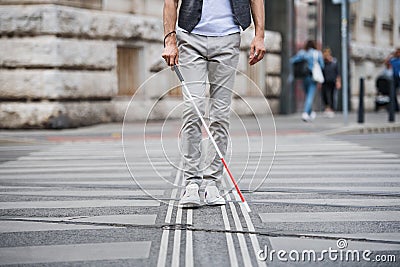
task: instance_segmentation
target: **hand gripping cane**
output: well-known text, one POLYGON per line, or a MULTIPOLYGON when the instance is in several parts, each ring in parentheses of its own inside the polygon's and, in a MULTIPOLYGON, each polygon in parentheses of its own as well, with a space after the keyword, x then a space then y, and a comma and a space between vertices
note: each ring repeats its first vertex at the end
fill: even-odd
POLYGON ((206 131, 208 136, 210 139, 212 143, 228 174, 243 204, 248 212, 251 212, 250 208, 240 190, 237 184, 237 183, 228 167, 226 162, 210 131, 200 111, 196 105, 194 100, 191 94, 177 65, 173 66, 175 72, 179 79, 183 87, 183 89, 192 103, 194 107, 196 112, 200 119, 202 124, 206 131))

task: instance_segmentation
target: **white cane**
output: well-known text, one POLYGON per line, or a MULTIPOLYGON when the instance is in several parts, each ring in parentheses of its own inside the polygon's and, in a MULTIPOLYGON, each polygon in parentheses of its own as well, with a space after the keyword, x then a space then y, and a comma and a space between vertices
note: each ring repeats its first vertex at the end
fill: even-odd
POLYGON ((173 66, 175 72, 177 75, 183 87, 183 89, 188 97, 189 101, 191 101, 194 107, 196 112, 200 119, 202 124, 206 131, 208 136, 210 139, 215 149, 225 168, 243 204, 248 212, 251 212, 251 210, 240 190, 237 184, 237 183, 228 167, 226 162, 210 131, 206 123, 191 94, 177 65, 173 66))

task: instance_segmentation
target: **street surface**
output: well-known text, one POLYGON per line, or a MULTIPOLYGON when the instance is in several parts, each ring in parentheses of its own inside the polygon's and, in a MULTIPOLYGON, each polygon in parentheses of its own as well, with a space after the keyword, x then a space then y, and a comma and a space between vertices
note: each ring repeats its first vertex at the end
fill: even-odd
POLYGON ((313 125, 300 122, 298 116, 276 117, 276 136, 272 118, 261 118, 258 125, 253 118, 233 119, 231 129, 231 143, 227 157, 231 169, 252 211, 247 212, 227 178, 225 182, 227 205, 218 207, 203 206, 193 210, 176 207, 183 188, 178 136, 181 122, 177 121, 125 124, 122 136, 120 123, 59 131, 0 131, 0 265, 55 266, 309 266, 399 266, 400 258, 400 139, 399 124, 385 125, 386 116, 381 113, 371 115, 370 132, 359 133, 357 126, 345 128, 339 117, 332 120, 320 117, 313 125))

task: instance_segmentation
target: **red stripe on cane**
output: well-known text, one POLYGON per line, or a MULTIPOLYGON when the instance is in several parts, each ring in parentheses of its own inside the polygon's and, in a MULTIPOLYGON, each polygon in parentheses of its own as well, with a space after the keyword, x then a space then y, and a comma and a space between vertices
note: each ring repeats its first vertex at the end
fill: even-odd
POLYGON ((245 200, 235 180, 226 163, 224 159, 225 158, 221 158, 221 160, 225 168, 228 173, 228 176, 229 174, 231 180, 234 185, 236 190, 239 195, 240 198, 243 203, 245 203, 245 200))

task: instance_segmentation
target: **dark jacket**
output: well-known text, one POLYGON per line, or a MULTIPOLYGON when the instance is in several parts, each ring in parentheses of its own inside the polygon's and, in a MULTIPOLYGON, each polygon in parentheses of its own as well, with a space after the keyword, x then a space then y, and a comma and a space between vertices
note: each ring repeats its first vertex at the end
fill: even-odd
MULTIPOLYGON (((201 18, 203 0, 182 0, 181 6, 179 12, 178 26, 187 31, 191 32, 199 22, 201 18)), ((251 23, 250 6, 249 0, 230 0, 234 17, 235 24, 239 24, 244 31, 251 23)))
POLYGON ((325 77, 325 82, 336 82, 336 80, 339 74, 338 64, 336 58, 332 58, 334 59, 330 62, 329 61, 325 61, 325 65, 323 69, 324 79, 325 77))

